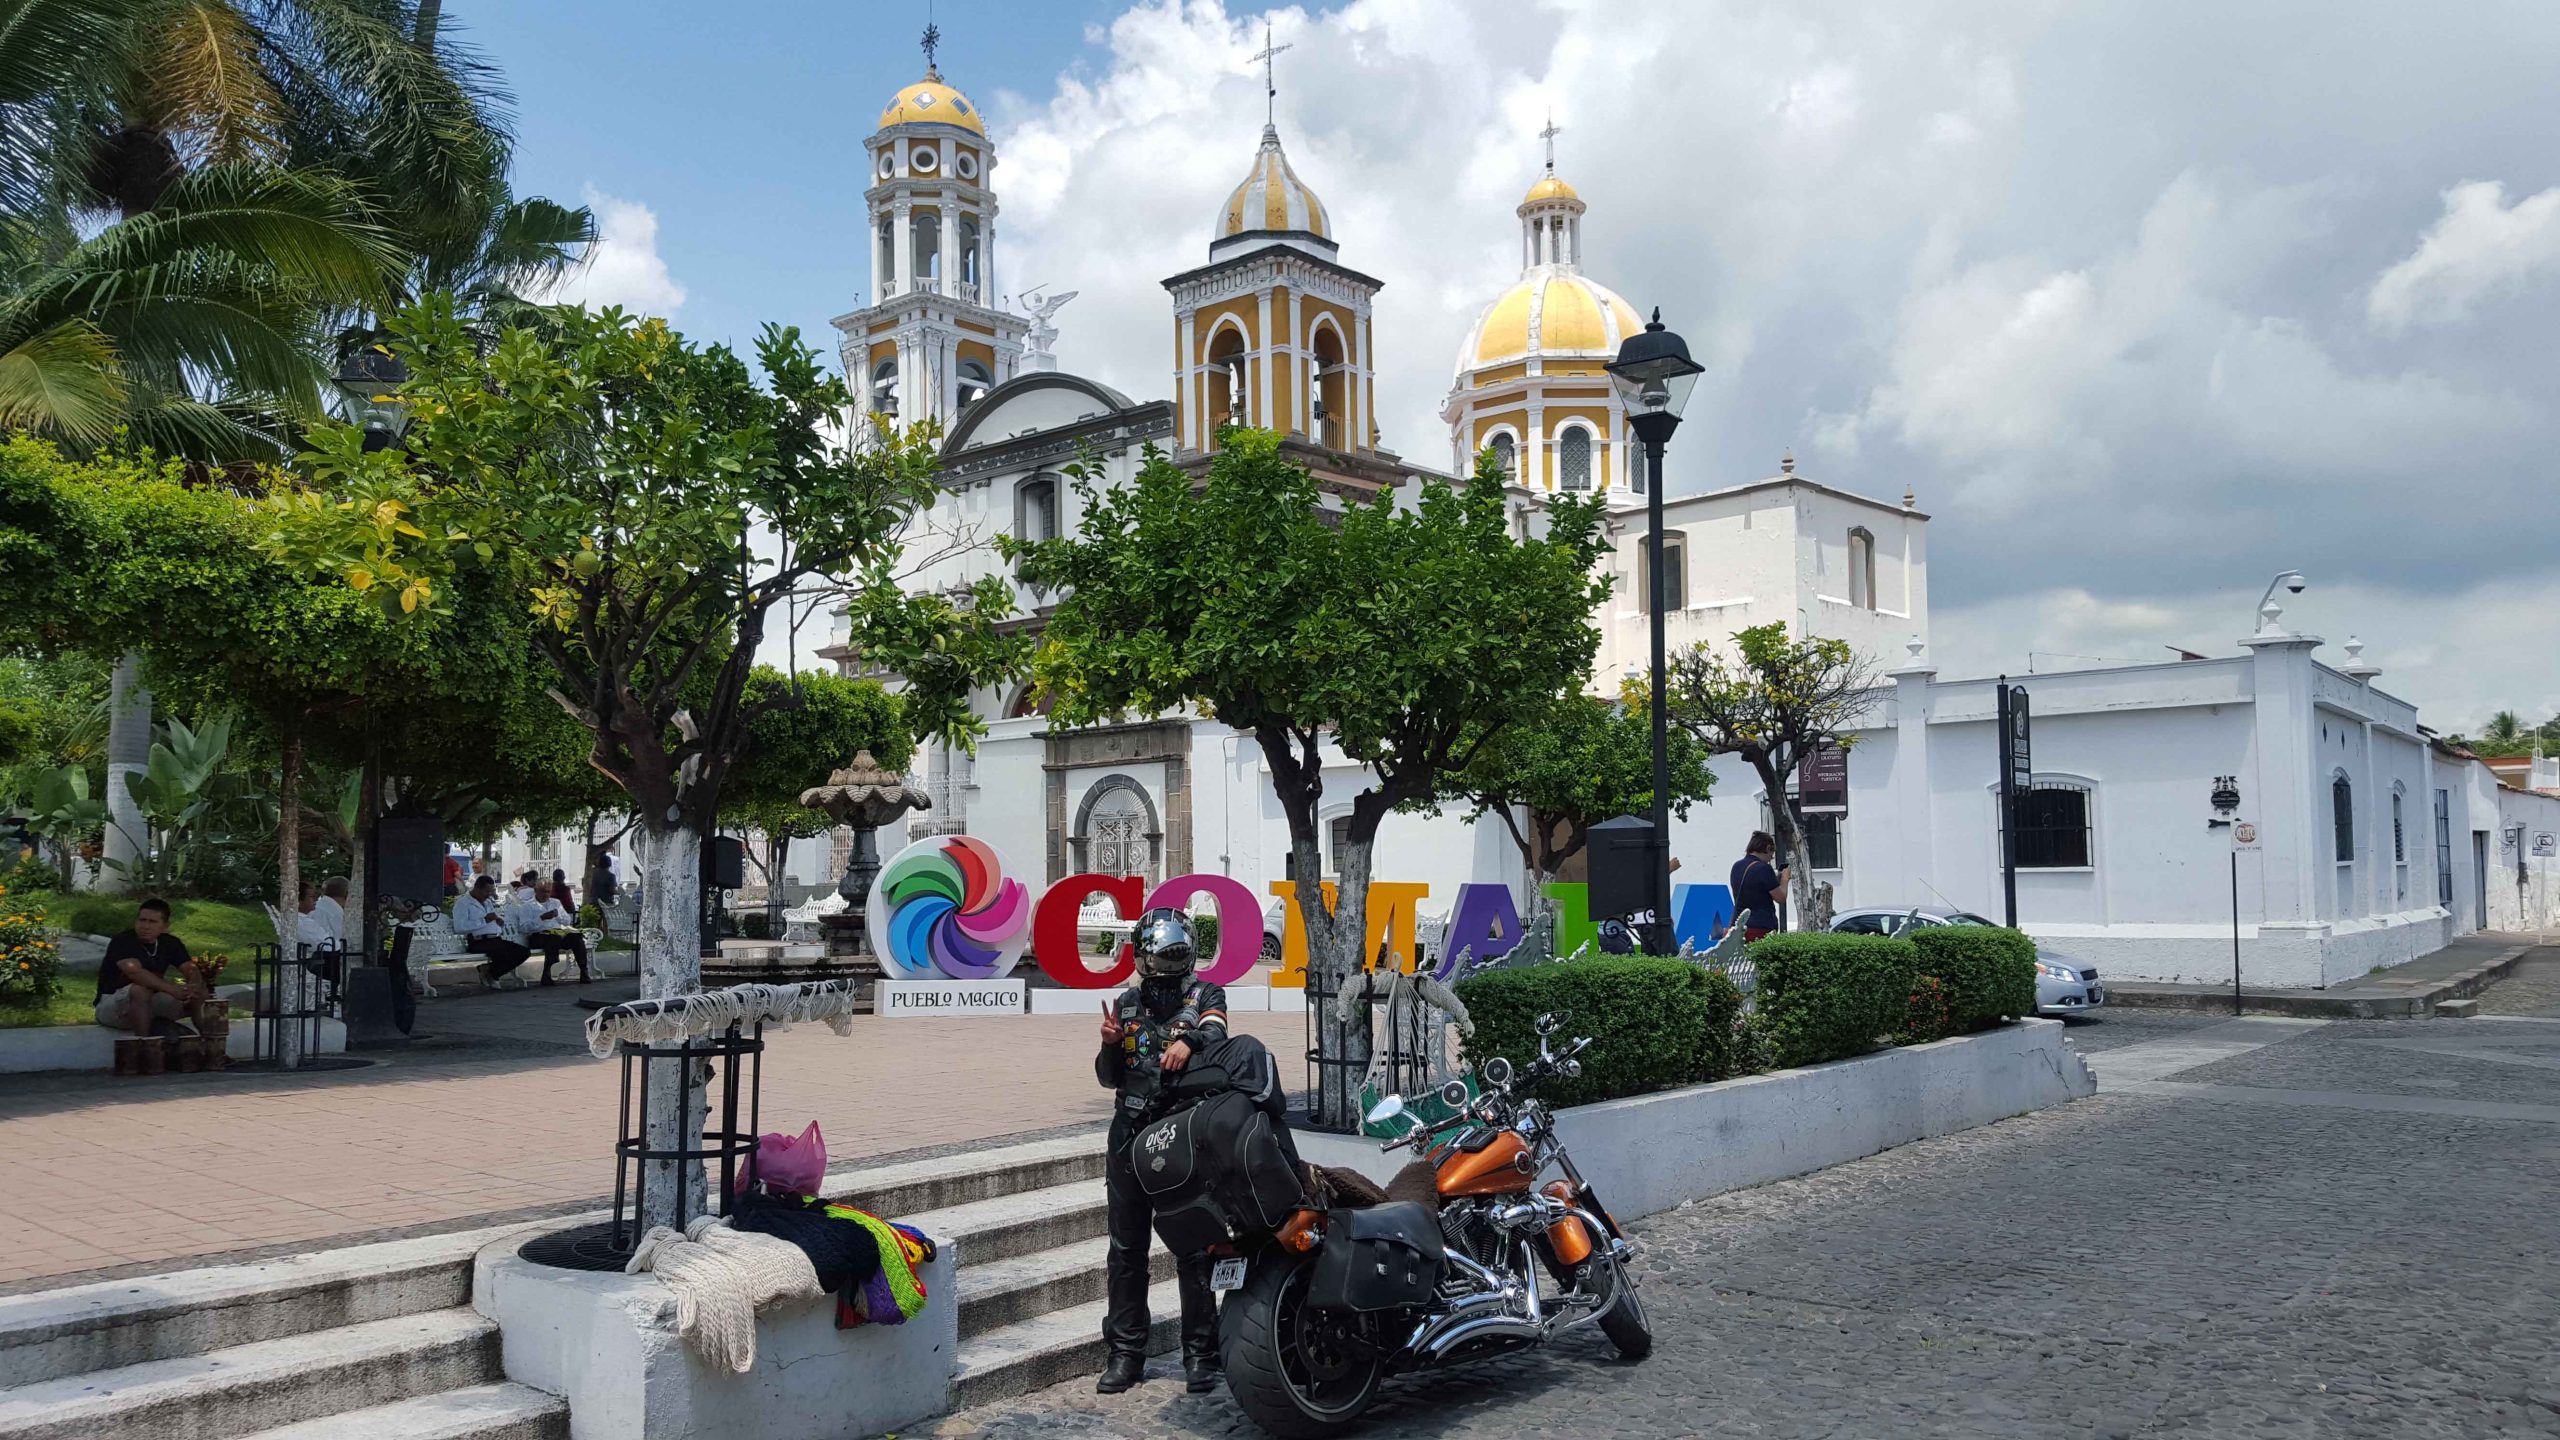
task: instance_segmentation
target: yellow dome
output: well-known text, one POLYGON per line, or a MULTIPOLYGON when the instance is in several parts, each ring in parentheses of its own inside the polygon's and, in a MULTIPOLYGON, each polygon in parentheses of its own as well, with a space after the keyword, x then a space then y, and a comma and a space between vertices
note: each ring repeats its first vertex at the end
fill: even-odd
POLYGON ((905 123, 934 122, 958 125, 983 136, 985 132, 981 118, 974 104, 955 88, 941 81, 938 75, 929 74, 925 79, 906 85, 881 112, 879 129, 905 123))
POLYGON ((1608 287, 1569 271, 1543 270, 1523 278, 1484 310, 1462 349, 1458 365, 1460 373, 1529 357, 1568 355, 1613 357, 1625 338, 1643 329, 1643 322, 1631 306, 1608 287))
POLYGON ((1568 184, 1552 174, 1548 174, 1531 187, 1521 203, 1525 206, 1549 200, 1579 200, 1577 192, 1568 184))
POLYGON ((1295 174, 1282 151, 1275 128, 1266 126, 1260 148, 1246 177, 1231 194, 1221 212, 1215 239, 1262 231, 1296 231, 1330 239, 1328 219, 1321 201, 1295 174))

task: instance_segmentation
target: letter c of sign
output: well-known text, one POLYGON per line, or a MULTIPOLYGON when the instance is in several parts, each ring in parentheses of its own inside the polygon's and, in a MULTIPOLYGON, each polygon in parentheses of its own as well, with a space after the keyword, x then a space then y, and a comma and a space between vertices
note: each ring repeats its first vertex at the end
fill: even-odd
POLYGON ((1134 958, 1125 940, 1119 945, 1110 966, 1099 970, 1091 968, 1079 942, 1078 927, 1083 900, 1089 895, 1107 895, 1115 899, 1121 919, 1135 921, 1145 892, 1142 877, 1078 874, 1063 878, 1044 893, 1034 915, 1033 950, 1042 971, 1066 988, 1100 989, 1118 986, 1134 973, 1134 958))

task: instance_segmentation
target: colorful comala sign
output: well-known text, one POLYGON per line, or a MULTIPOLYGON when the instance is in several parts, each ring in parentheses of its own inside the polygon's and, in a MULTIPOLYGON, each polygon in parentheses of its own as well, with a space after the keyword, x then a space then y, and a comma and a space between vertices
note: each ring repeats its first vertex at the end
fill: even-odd
MULTIPOLYGON (((1148 887, 1143 877, 1076 873, 1046 887, 1036 900, 993 845, 974 836, 943 836, 914 841, 886 863, 873 884, 867 916, 870 941, 890 979, 984 980, 1008 975, 1027 947, 1044 973, 1065 988, 1103 989, 1121 986, 1135 971, 1126 940, 1106 958, 1087 954, 1079 939, 1083 908, 1094 899, 1107 898, 1124 923, 1160 906, 1217 916, 1218 952, 1203 958, 1199 974, 1215 984, 1234 984, 1250 976, 1260 959, 1263 915, 1252 889, 1230 876, 1194 872, 1148 887)), ((1447 980, 1464 963, 1504 956, 1527 938, 1510 886, 1472 882, 1458 887, 1433 974, 1447 980)), ((1364 953, 1396 955, 1407 970, 1414 964, 1418 913, 1430 887, 1414 882, 1374 881, 1368 893, 1364 953)), ((1723 885, 1675 886, 1673 913, 1676 938, 1704 950, 1733 918, 1731 895, 1723 885)), ((1269 978, 1274 987, 1299 988, 1305 985, 1309 948, 1293 881, 1277 881, 1268 888, 1284 901, 1280 966, 1269 978)), ((1556 906, 1556 949, 1569 954, 1597 937, 1583 884, 1550 883, 1541 892, 1556 906)), ((1336 886, 1326 881, 1320 889, 1328 911, 1336 904, 1336 886)))

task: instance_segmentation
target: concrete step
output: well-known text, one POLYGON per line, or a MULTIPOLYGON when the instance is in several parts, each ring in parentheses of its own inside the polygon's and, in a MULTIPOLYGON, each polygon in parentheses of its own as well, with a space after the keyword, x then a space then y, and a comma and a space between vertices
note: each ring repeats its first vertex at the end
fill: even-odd
POLYGON ((502 1382, 446 1391, 256 1432, 244 1440, 430 1440, 569 1440, 569 1406, 561 1398, 524 1385, 502 1382))
POLYGON ((1102 1177, 1105 1167, 1104 1137, 1098 1131, 1011 1145, 985 1147, 964 1153, 885 1166, 850 1165, 829 1173, 821 1190, 829 1199, 848 1202, 889 1219, 904 1220, 916 1212, 942 1209, 966 1203, 1102 1177))
MULTIPOLYGON (((959 1333, 964 1340, 1029 1318, 1105 1298, 1108 1237, 1098 1237, 983 1265, 968 1265, 961 1271, 959 1333)), ((1150 1282, 1172 1277, 1173 1257, 1159 1245, 1149 1246, 1150 1282)))
POLYGON ((933 1239, 957 1243, 964 1292, 976 1284, 976 1268, 994 1262, 1011 1260, 1106 1234, 1106 1186, 1101 1179, 1089 1179, 916 1213, 875 1212, 914 1226, 933 1239))
POLYGON ((513 1225, 74 1286, 0 1298, 0 1387, 17 1386, 468 1304, 472 1258, 483 1245, 511 1233, 533 1233, 540 1225, 513 1225))
MULTIPOLYGON (((1013 1323, 961 1341, 955 1383, 954 1408, 965 1408, 1022 1395, 1069 1379, 1099 1375, 1107 1350, 1101 1334, 1106 1302, 1096 1300, 1013 1323)), ((1179 1345, 1179 1300, 1177 1284, 1167 1279, 1153 1285, 1147 1294, 1151 1323, 1148 1346, 1150 1354, 1164 1354, 1179 1345)))
POLYGON ((466 1307, 396 1317, 0 1389, 0 1440, 159 1440, 172 1436, 217 1440, 501 1379, 497 1327, 466 1307))

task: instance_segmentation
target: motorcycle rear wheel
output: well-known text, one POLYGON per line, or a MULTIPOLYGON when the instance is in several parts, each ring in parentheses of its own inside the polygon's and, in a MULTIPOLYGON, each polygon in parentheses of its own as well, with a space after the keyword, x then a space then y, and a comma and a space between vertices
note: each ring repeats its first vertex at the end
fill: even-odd
POLYGON ((1386 1355, 1355 1332, 1375 1329, 1375 1323, 1311 1310, 1304 1304, 1312 1263, 1295 1259, 1265 1265, 1228 1301, 1222 1319, 1222 1355, 1229 1392, 1250 1420, 1281 1440, 1321 1440, 1349 1429, 1374 1402, 1383 1379, 1386 1355))

